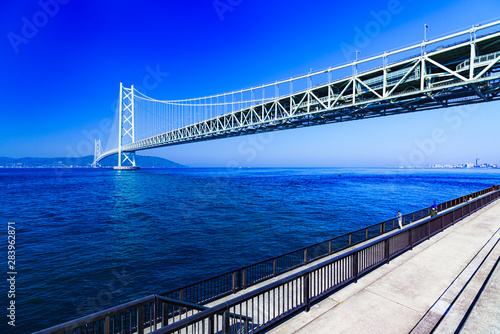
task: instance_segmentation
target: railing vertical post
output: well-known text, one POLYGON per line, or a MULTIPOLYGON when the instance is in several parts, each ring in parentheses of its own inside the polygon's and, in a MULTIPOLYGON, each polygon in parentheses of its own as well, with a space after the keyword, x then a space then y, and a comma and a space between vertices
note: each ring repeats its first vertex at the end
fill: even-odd
POLYGON ((352 235, 350 232, 349 237, 349 246, 351 246, 352 242, 352 235))
POLYGON ((164 327, 168 325, 168 304, 161 302, 161 310, 162 308, 161 315, 162 313, 161 318, 162 318, 161 321, 162 327, 164 327))
POLYGON ((226 309, 223 314, 223 334, 230 333, 230 320, 229 309, 226 309))
POLYGON ((412 220, 414 223, 415 219, 415 213, 413 213, 412 216, 412 220))
POLYGON ((183 295, 184 289, 181 289, 179 292, 179 300, 182 301, 183 301, 183 295))
POLYGON ((214 334, 215 332, 215 319, 214 315, 211 315, 208 319, 208 333, 210 334, 214 334))
POLYGON ((304 251, 304 264, 307 264, 307 248, 305 248, 304 251))
POLYGON ((413 248, 413 228, 411 228, 408 230, 409 234, 409 240, 410 250, 414 249, 413 248))
POLYGON ((369 232, 367 227, 365 230, 365 240, 368 240, 368 236, 369 232))
POLYGON ((385 240, 384 249, 384 253, 385 253, 384 255, 387 260, 386 264, 387 262, 388 264, 390 259, 389 248, 389 239, 387 239, 385 240))
POLYGON ((355 252, 353 255, 353 276, 355 280, 355 283, 357 283, 358 273, 358 252, 355 252))
POLYGON ((273 276, 276 277, 277 273, 277 260, 275 257, 273 260, 273 276))
POLYGON ((444 215, 442 215, 441 218, 441 233, 444 229, 444 215))
POLYGON ((247 284, 246 272, 247 268, 244 268, 242 271, 242 288, 246 290, 247 284))
POLYGON ((139 305, 137 309, 137 334, 144 334, 144 307, 143 305, 139 305))
POLYGON ((302 277, 304 277, 304 289, 303 293, 304 295, 305 311, 308 312, 309 312, 310 308, 310 303, 309 284, 309 278, 310 274, 309 273, 302 277))
POLYGON ((244 333, 249 333, 249 321, 247 317, 246 316, 244 323, 244 333))
MULTIPOLYGON (((158 303, 159 303, 156 293, 155 296, 153 303, 153 317, 154 329, 151 331, 153 331, 157 330, 157 314, 159 310, 158 303)), ((150 325, 151 327, 151 324, 150 325)))
POLYGON ((104 333, 106 334, 110 333, 109 326, 110 328, 110 321, 109 316, 107 317, 105 317, 104 326, 104 333))
POLYGON ((427 240, 431 239, 430 238, 431 232, 430 233, 431 229, 431 221, 428 221, 427 225, 428 225, 427 231, 428 235, 427 236, 427 240))
POLYGON ((332 241, 330 238, 329 243, 329 247, 328 254, 330 255, 332 252, 332 241))
POLYGON ((237 271, 236 271, 232 273, 232 288, 234 294, 237 290, 237 271))

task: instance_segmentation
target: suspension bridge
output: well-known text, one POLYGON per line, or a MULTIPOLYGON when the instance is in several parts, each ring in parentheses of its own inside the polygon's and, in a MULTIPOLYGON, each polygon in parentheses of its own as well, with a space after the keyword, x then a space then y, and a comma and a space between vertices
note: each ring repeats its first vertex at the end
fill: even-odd
POLYGON ((135 152, 158 147, 309 126, 379 117, 498 100, 500 91, 500 20, 429 40, 425 39, 420 43, 349 63, 271 83, 221 94, 189 99, 163 100, 151 98, 132 87, 128 88, 120 84, 119 100, 116 110, 118 121, 104 150, 100 140, 95 141, 94 166, 98 166, 102 159, 112 155, 118 156, 116 169, 136 169, 135 152))

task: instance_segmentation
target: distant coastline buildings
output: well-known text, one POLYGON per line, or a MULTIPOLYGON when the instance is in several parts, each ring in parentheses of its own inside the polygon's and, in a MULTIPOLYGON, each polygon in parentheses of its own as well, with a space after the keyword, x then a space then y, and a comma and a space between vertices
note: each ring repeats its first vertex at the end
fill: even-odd
POLYGON ((458 164, 447 164, 443 165, 439 164, 431 164, 420 166, 403 166, 399 168, 434 168, 438 169, 447 168, 459 168, 463 169, 472 168, 491 168, 500 169, 500 164, 482 163, 480 158, 477 158, 475 164, 470 163, 458 164))

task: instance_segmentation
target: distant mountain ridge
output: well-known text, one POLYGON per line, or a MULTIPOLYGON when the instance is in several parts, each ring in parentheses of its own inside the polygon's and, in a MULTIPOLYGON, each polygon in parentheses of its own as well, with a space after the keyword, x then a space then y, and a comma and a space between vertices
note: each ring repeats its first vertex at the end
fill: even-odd
MULTIPOLYGON (((90 167, 93 162, 94 157, 90 155, 89 156, 79 157, 65 157, 43 158, 34 158, 32 157, 18 158, 0 157, 0 166, 7 167, 22 167, 26 168, 33 167, 42 167, 51 168, 58 167, 62 168, 77 167, 90 167)), ((136 155, 136 162, 137 166, 147 168, 184 168, 188 166, 179 164, 170 160, 158 157, 150 156, 136 155)), ((100 161, 100 165, 104 167, 117 166, 117 159, 116 155, 111 157, 108 157, 100 161)))

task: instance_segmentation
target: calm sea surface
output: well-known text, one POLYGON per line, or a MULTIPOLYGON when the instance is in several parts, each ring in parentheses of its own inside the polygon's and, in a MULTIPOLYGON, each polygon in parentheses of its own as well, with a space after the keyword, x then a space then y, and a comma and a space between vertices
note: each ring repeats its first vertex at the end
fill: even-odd
MULTIPOLYGON (((3 277, 7 277, 7 222, 16 222, 16 328, 9 327, 5 315, 0 324, 0 333, 28 333, 154 293, 158 293, 226 271, 287 252, 337 235, 394 217, 397 211, 408 212, 430 206, 433 200, 441 202, 500 183, 500 170, 420 170, 331 168, 327 169, 144 169, 136 172, 84 169, 0 169, 0 185, 2 192, 0 207, 3 241, 3 277)), ((3 278, 2 309, 8 307, 8 284, 3 278)))

